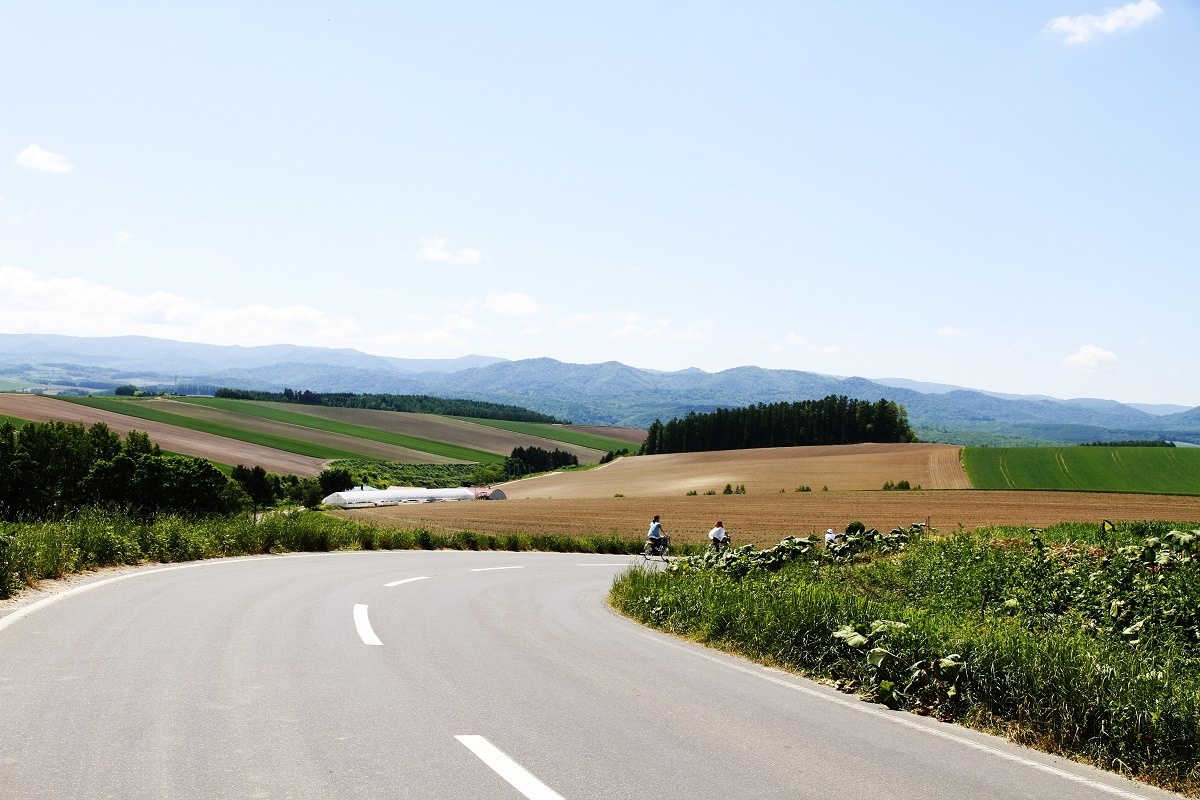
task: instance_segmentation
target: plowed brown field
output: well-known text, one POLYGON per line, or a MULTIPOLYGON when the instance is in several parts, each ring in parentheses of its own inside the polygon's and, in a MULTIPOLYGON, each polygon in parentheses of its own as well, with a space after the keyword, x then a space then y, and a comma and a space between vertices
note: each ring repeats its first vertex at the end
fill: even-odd
POLYGON ((831 527, 841 531, 853 519, 880 530, 923 521, 942 531, 990 525, 1047 526, 1058 522, 1159 519, 1195 526, 1200 520, 1200 497, 1054 492, 970 491, 955 446, 931 445, 862 445, 678 454, 622 459, 594 470, 547 475, 503 485, 509 501, 419 504, 338 512, 342 516, 394 527, 425 527, 445 531, 467 530, 483 534, 520 532, 641 537, 654 513, 662 515, 665 529, 680 541, 702 541, 715 520, 721 519, 738 543, 773 544, 786 535, 817 533, 831 527), (705 490, 722 491, 725 484, 746 485, 746 494, 707 496, 705 490), (880 491, 881 485, 907 479, 922 490, 880 491), (793 492, 801 483, 814 489, 810 492, 793 492))
POLYGON ((707 490, 721 492, 726 484, 745 485, 748 494, 791 492, 803 485, 814 490, 879 489, 887 482, 909 481, 910 485, 931 489, 962 489, 971 488, 959 459, 959 446, 939 444, 864 444, 856 445, 773 448, 647 456, 624 458, 590 471, 549 474, 502 485, 508 498, 603 498, 621 494, 627 497, 674 497, 695 491, 702 496, 707 490))
POLYGON ((74 404, 49 397, 19 394, 0 394, 0 414, 36 422, 67 421, 89 425, 101 421, 123 436, 133 429, 145 433, 165 451, 198 457, 225 464, 258 465, 270 472, 308 477, 317 476, 325 466, 323 460, 240 441, 74 404))

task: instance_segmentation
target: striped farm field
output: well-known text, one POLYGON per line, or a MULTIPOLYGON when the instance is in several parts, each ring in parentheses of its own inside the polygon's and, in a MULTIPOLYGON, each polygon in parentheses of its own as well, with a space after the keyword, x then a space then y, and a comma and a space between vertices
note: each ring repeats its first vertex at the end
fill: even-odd
MULTIPOLYGON (((320 441, 315 437, 300 438, 292 436, 285 436, 276 431, 267 431, 210 419, 199 419, 168 411, 148 400, 123 400, 95 397, 61 398, 73 404, 123 415, 141 420, 150 421, 233 439, 275 449, 327 460, 371 457, 359 449, 350 449, 320 441)), ((302 433, 302 428, 287 433, 302 433)))
POLYGON ((635 444, 628 438, 621 438, 595 433, 598 429, 594 427, 586 429, 574 428, 570 426, 488 419, 458 417, 454 418, 471 423, 541 438, 549 441, 575 445, 603 452, 613 452, 625 449, 636 449, 645 439, 646 431, 631 429, 619 429, 623 431, 635 430, 640 435, 635 444))
POLYGON ((1200 495, 1200 448, 1073 446, 1034 448, 1001 448, 973 447, 963 449, 962 461, 973 486, 980 489, 1052 490, 1200 495))
POLYGON ((65 401, 53 397, 22 394, 0 393, 0 414, 38 423, 61 421, 89 426, 99 421, 123 436, 133 429, 146 434, 165 451, 207 459, 216 464, 236 464, 260 466, 270 472, 308 477, 319 475, 329 459, 301 454, 153 420, 137 418, 118 412, 65 401))
POLYGON ((149 401, 172 412, 197 419, 205 419, 229 425, 301 438, 343 443, 373 457, 404 463, 459 463, 494 462, 502 460, 498 455, 481 449, 348 422, 343 419, 330 418, 297 412, 299 406, 219 398, 170 398, 149 401))
POLYGON ((534 446, 549 450, 562 449, 577 456, 581 464, 597 463, 607 450, 546 438, 540 435, 508 430, 481 424, 479 420, 469 420, 439 415, 366 409, 338 408, 283 403, 246 401, 232 401, 252 404, 294 413, 309 418, 318 418, 377 431, 383 431, 424 440, 466 447, 504 458, 508 457, 514 448, 534 446))

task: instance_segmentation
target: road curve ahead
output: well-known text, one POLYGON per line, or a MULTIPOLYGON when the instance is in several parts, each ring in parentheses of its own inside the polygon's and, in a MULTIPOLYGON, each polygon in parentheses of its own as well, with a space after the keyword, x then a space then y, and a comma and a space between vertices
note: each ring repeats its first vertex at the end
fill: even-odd
POLYGON ((603 602, 612 577, 629 563, 628 557, 524 553, 373 552, 230 559, 144 570, 91 583, 0 617, 0 797, 27 798, 776 798, 1165 798, 1173 795, 952 726, 870 705, 812 683, 643 629, 611 612, 603 602))

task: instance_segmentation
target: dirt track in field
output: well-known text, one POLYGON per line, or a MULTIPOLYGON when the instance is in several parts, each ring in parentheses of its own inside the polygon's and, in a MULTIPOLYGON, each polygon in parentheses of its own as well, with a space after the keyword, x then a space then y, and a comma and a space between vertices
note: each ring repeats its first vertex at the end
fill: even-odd
POLYGON ((827 527, 842 530, 853 519, 882 530, 923 521, 942 531, 993 525, 1043 527, 1060 522, 1163 520, 1194 526, 1200 522, 1200 497, 1057 492, 978 491, 969 489, 955 445, 857 445, 651 456, 623 459, 590 471, 549 475, 503 485, 509 500, 422 504, 338 512, 341 516, 393 527, 499 534, 518 532, 641 537, 653 515, 661 514, 666 530, 680 541, 701 541, 717 519, 722 520, 737 542, 769 546, 785 536, 823 532, 827 527), (922 490, 881 491, 884 481, 920 483, 922 490), (720 495, 725 483, 746 485, 746 494, 720 495), (800 484, 812 486, 812 492, 793 492, 800 484))
POLYGON ((363 409, 333 408, 282 403, 265 404, 286 411, 306 414, 322 418, 465 447, 505 456, 509 456, 514 448, 535 446, 548 450, 560 449, 576 455, 581 464, 597 463, 604 453, 598 450, 509 431, 438 415, 363 409))
POLYGON ((145 433, 165 451, 207 459, 215 462, 233 465, 260 466, 269 472, 309 477, 317 476, 326 465, 323 460, 218 436, 75 404, 43 396, 19 394, 0 394, 0 413, 35 422, 65 421, 87 425, 102 422, 124 437, 132 429, 145 433))

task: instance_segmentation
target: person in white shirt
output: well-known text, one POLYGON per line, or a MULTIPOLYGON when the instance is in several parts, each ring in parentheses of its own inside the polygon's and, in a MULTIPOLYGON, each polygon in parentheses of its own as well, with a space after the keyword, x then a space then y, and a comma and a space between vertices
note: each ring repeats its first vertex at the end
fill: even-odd
POLYGON ((837 536, 833 529, 828 529, 825 533, 825 546, 828 548, 833 546, 836 544, 837 536))
POLYGON ((716 549, 726 546, 730 543, 730 539, 725 529, 721 520, 718 520, 715 526, 709 531, 710 545, 716 549))

